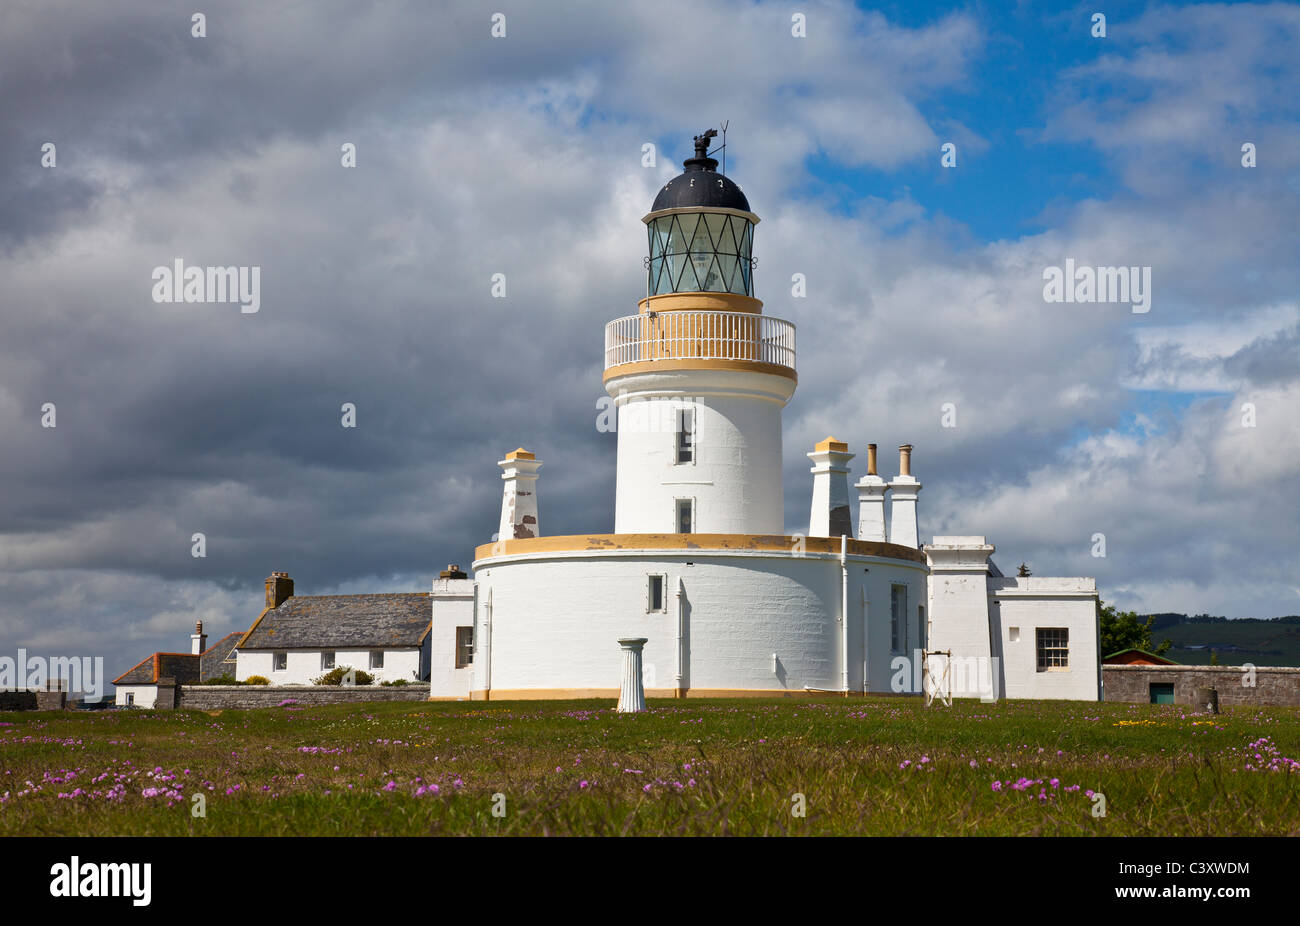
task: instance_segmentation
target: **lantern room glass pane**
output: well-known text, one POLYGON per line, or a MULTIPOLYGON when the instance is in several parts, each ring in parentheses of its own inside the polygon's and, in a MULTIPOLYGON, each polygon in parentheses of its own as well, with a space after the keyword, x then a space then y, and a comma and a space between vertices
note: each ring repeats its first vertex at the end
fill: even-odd
POLYGON ((713 248, 716 252, 736 254, 736 249, 735 241, 730 229, 730 215, 705 214, 703 218, 708 231, 713 248))
POLYGON ((738 261, 736 256, 732 254, 719 254, 716 259, 718 265, 719 279, 719 285, 709 287, 709 291, 732 292, 743 292, 742 285, 737 283, 737 267, 738 261))
POLYGON ((649 225, 649 288, 652 295, 676 292, 730 292, 752 296, 752 280, 750 269, 752 226, 748 219, 727 213, 682 213, 655 218, 649 225))

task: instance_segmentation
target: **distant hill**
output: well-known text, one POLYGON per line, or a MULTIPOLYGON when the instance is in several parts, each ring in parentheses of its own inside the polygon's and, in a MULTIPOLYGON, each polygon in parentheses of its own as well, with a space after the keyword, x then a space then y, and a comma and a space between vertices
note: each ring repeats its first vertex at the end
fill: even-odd
POLYGON ((1217 653, 1220 665, 1237 665, 1248 662, 1258 666, 1300 666, 1300 614, 1268 619, 1254 618, 1231 619, 1205 614, 1190 616, 1178 613, 1160 613, 1141 617, 1154 617, 1152 639, 1157 645, 1167 638, 1174 645, 1165 655, 1177 662, 1193 665, 1204 665, 1210 663, 1211 651, 1217 653))

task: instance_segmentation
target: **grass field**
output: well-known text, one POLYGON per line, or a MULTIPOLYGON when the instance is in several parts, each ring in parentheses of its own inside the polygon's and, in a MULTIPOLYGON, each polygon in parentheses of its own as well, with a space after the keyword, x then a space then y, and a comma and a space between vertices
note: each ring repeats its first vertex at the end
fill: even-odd
POLYGON ((953 708, 924 708, 917 700, 897 698, 817 700, 652 701, 646 714, 617 716, 608 702, 403 703, 306 707, 289 704, 263 711, 26 713, 0 714, 0 832, 7 835, 362 834, 665 834, 1300 835, 1300 711, 1282 708, 1235 710, 1209 717, 1182 707, 1060 702, 955 702, 953 708))

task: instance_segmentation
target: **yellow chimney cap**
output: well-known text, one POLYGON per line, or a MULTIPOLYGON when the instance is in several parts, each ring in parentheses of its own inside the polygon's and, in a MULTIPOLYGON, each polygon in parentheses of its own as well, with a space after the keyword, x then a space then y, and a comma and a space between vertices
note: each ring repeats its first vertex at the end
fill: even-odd
POLYGON ((845 452, 848 450, 847 443, 839 440, 833 436, 829 436, 815 445, 814 450, 818 452, 828 451, 845 452))
POLYGON ((535 454, 526 450, 522 446, 508 453, 505 458, 507 460, 536 460, 535 454))

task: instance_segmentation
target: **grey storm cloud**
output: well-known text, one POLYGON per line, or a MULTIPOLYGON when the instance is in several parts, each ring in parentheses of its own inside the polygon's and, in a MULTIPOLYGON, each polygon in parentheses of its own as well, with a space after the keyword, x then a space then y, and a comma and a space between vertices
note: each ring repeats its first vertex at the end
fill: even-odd
MULTIPOLYGON (((1277 195, 1230 186, 1186 195, 1196 181, 1171 167, 1182 197, 1128 190, 1056 210, 1046 232, 980 243, 905 195, 862 202, 848 215, 806 191, 808 155, 889 170, 931 155, 941 132, 982 144, 976 129, 926 118, 927 101, 969 83, 990 25, 961 13, 912 29, 835 2, 809 9, 839 27, 812 30, 806 46, 788 47, 789 10, 768 4, 532 5, 509 14, 508 39, 490 41, 488 13, 477 5, 223 4, 208 11, 207 39, 189 37, 189 12, 142 2, 90 8, 71 3, 10 3, 0 15, 0 274, 0 434, 0 647, 102 652, 119 672, 152 650, 181 647, 195 618, 216 633, 246 627, 257 614, 264 575, 285 568, 304 592, 422 589, 445 562, 467 563, 497 527, 500 456, 521 443, 541 457, 541 527, 547 534, 611 531, 615 436, 597 430, 603 324, 633 311, 644 288, 642 216, 697 132, 729 114, 737 130, 731 167, 759 213, 757 286, 769 312, 798 323, 800 388, 786 415, 786 527, 805 530, 809 487, 804 451, 830 432, 863 448, 915 443, 923 533, 983 533, 1040 573, 1092 575, 1131 606, 1230 610, 1239 576, 1252 575, 1251 614, 1293 609, 1294 590, 1257 567, 1294 533, 1296 502, 1247 504, 1258 520, 1247 530, 1223 500, 1207 509, 1195 549, 1213 568, 1188 567, 1188 516, 1202 480, 1235 472, 1227 456, 1190 463, 1227 414, 1197 405, 1157 434, 1118 437, 1140 354, 1126 307, 1044 305, 1041 270, 1069 256, 1103 265, 1133 254, 1158 267, 1161 318, 1243 318, 1294 296, 1294 204, 1277 195), (261 311, 244 316, 234 304, 154 303, 151 272, 179 257, 188 264, 261 267, 261 311), (1086 553, 1094 530, 1110 531, 1121 554, 1099 562, 1086 553), (807 274, 810 298, 789 295, 793 272, 807 274), (55 142, 59 167, 40 168, 40 145, 55 142), (357 144, 357 168, 339 166, 343 143, 357 144), (944 402, 957 405, 958 428, 940 427, 944 402), (207 558, 190 556, 192 533, 207 535, 207 558), (341 405, 356 404, 358 427, 341 428, 341 405), (39 426, 44 403, 57 405, 57 428, 39 426), (641 166, 643 143, 660 146, 655 167, 641 166), (507 298, 490 295, 494 273, 506 274, 507 298), (675 27, 688 9, 698 29, 675 27)), ((1273 409, 1295 391, 1294 328, 1216 362, 1273 409)), ((1297 475, 1247 447, 1259 500, 1297 475)), ((1100 129, 1070 109, 1056 125, 1031 124, 1105 148, 1100 129)), ((1259 443, 1296 440, 1268 416, 1259 443)), ((1141 164, 1141 145, 1116 152, 1125 165, 1141 164)))

